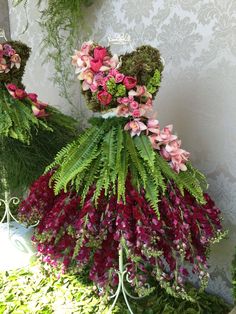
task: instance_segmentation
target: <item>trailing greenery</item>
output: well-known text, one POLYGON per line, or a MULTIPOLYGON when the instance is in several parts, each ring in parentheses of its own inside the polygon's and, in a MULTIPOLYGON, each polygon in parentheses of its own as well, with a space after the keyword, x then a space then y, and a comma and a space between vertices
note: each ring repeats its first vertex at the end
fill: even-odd
POLYGON ((87 130, 76 140, 61 150, 57 155, 54 162, 45 170, 48 171, 56 166, 57 169, 52 177, 54 184, 55 193, 57 194, 63 189, 68 190, 72 184, 85 200, 89 187, 96 185, 94 196, 95 203, 96 203, 102 190, 105 189, 105 195, 111 193, 117 194, 118 200, 123 199, 125 202, 125 187, 126 179, 129 173, 134 186, 138 189, 143 188, 146 190, 146 197, 158 215, 158 195, 165 193, 166 187, 166 180, 174 181, 176 185, 183 194, 186 189, 196 198, 199 203, 204 203, 203 190, 204 176, 196 170, 188 163, 188 170, 179 174, 173 171, 168 164, 159 154, 154 152, 150 142, 146 135, 135 136, 133 140, 129 133, 123 131, 124 126, 128 119, 115 117, 107 119, 99 118, 95 118, 91 119, 92 127, 87 130))
MULTIPOLYGON (((22 313, 37 314, 41 313, 50 314, 60 312, 71 314, 74 313, 87 314, 91 313, 106 314, 111 304, 108 303, 106 296, 100 297, 98 296, 94 287, 91 283, 86 280, 87 276, 82 274, 72 275, 61 275, 59 279, 52 272, 48 273, 35 262, 28 268, 12 271, 0 273, 0 313, 4 314, 15 313, 22 313)), ((224 302, 221 298, 203 292, 199 292, 189 285, 189 292, 197 302, 194 303, 174 298, 170 296, 163 290, 159 288, 150 296, 145 298, 141 301, 131 301, 130 303, 134 313, 141 314, 227 314, 230 310, 230 306, 224 302)), ((122 297, 120 297, 116 306, 112 313, 129 314, 128 310, 122 297)))
MULTIPOLYGON (((48 0, 46 7, 44 7, 41 0, 36 0, 36 2, 41 14, 39 23, 42 29, 43 35, 43 39, 41 44, 42 50, 46 52, 46 56, 45 61, 47 62, 53 60, 55 71, 53 79, 55 84, 57 84, 60 88, 61 94, 73 107, 73 103, 68 92, 70 88, 71 77, 71 73, 73 73, 72 67, 70 65, 70 58, 73 54, 73 52, 77 45, 80 34, 79 29, 80 22, 83 17, 83 14, 86 7, 92 4, 95 0, 48 0)), ((26 6, 29 0, 15 0, 15 5, 18 5, 22 3, 26 6)))
MULTIPOLYGON (((47 124, 53 132, 46 131, 40 128, 38 130, 33 129, 31 133, 31 144, 28 145, 10 137, 0 137, 1 142, 0 151, 0 169, 4 169, 8 185, 11 191, 16 191, 20 193, 42 174, 46 166, 51 162, 58 151, 76 137, 77 133, 76 128, 76 122, 70 117, 62 114, 54 108, 48 107, 47 111, 51 114, 47 118, 47 124)), ((0 191, 5 190, 0 180, 0 191)))

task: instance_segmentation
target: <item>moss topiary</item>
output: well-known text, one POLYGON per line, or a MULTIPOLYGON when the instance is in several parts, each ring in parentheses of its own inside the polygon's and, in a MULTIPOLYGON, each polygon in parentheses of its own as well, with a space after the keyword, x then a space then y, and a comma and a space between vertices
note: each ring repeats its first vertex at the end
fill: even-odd
MULTIPOLYGON (((122 73, 129 76, 133 76, 137 78, 138 85, 147 85, 154 76, 156 70, 158 70, 161 74, 164 68, 159 50, 152 47, 148 45, 145 45, 138 48, 134 51, 130 53, 127 53, 121 56, 122 64, 119 70, 122 73)), ((158 91, 159 87, 157 89, 153 96, 154 97, 158 91)))
POLYGON ((21 64, 19 70, 15 67, 14 67, 7 73, 0 73, 0 82, 3 82, 7 84, 9 83, 17 85, 20 88, 24 88, 24 86, 22 83, 22 78, 24 74, 26 64, 29 58, 31 50, 27 45, 19 41, 6 41, 8 42, 4 42, 4 44, 8 44, 12 46, 12 47, 20 57, 21 59, 21 64))

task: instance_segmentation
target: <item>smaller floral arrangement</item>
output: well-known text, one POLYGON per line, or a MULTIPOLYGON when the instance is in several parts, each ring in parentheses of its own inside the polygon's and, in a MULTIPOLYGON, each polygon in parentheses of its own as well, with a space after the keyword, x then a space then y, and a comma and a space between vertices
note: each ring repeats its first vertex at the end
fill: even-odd
POLYGON ((47 104, 42 102, 38 100, 38 95, 34 93, 28 93, 24 90, 19 88, 14 84, 7 84, 6 87, 9 92, 13 98, 20 100, 27 99, 32 103, 32 111, 35 117, 39 118, 48 116, 48 114, 46 112, 47 104))
POLYGON ((17 67, 15 68, 19 69, 21 65, 21 57, 16 52, 11 45, 7 44, 0 44, 0 73, 8 73, 13 67, 17 67))

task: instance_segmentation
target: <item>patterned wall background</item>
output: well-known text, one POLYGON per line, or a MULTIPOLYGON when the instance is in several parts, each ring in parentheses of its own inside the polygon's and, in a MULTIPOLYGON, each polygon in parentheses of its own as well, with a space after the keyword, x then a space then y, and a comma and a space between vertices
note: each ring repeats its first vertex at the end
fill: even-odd
MULTIPOLYGON (((0 0, 0 8, 1 6, 0 15, 0 28, 3 28, 5 31, 7 38, 10 38, 10 25, 9 21, 8 6, 8 1, 6 0, 0 0)), ((1 41, 1 37, 0 39, 1 41)))
MULTIPOLYGON (((136 0, 97 0, 93 6, 89 8, 85 15, 85 22, 93 28, 91 38, 107 45, 107 37, 112 34, 122 32, 129 33, 132 37, 134 47, 146 43, 159 48, 166 63, 162 85, 159 95, 156 100, 159 121, 164 125, 173 122, 175 129, 183 143, 183 147, 191 152, 193 162, 201 170, 207 174, 210 192, 223 212, 225 227, 229 229, 229 238, 214 247, 210 257, 211 271, 211 281, 208 289, 232 302, 230 270, 232 258, 236 244, 236 110, 236 0, 136 0)), ((29 62, 25 80, 28 89, 38 92, 42 100, 49 101, 62 108, 67 113, 70 109, 62 98, 58 97, 59 92, 57 88, 53 86, 50 80, 53 69, 50 65, 40 65, 43 58, 39 51, 39 43, 41 39, 40 30, 36 22, 39 17, 39 13, 35 6, 35 1, 29 1, 27 12, 29 19, 29 29, 25 34, 21 34, 26 23, 25 19, 26 13, 22 7, 14 8, 9 0, 12 37, 23 40, 33 48, 33 53, 29 62)), ((75 101, 81 97, 75 95, 75 101)))

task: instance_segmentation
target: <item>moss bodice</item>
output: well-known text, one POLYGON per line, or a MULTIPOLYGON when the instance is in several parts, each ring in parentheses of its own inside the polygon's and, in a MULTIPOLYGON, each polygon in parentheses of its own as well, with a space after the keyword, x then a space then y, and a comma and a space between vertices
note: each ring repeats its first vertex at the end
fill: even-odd
POLYGON ((22 79, 27 61, 29 58, 31 49, 26 45, 23 43, 19 41, 8 41, 0 44, 9 44, 16 52, 20 57, 21 58, 21 62, 20 67, 19 69, 15 67, 11 68, 9 72, 7 73, 0 73, 0 82, 6 84, 11 83, 16 85, 20 88, 24 88, 23 84, 22 83, 22 79))

